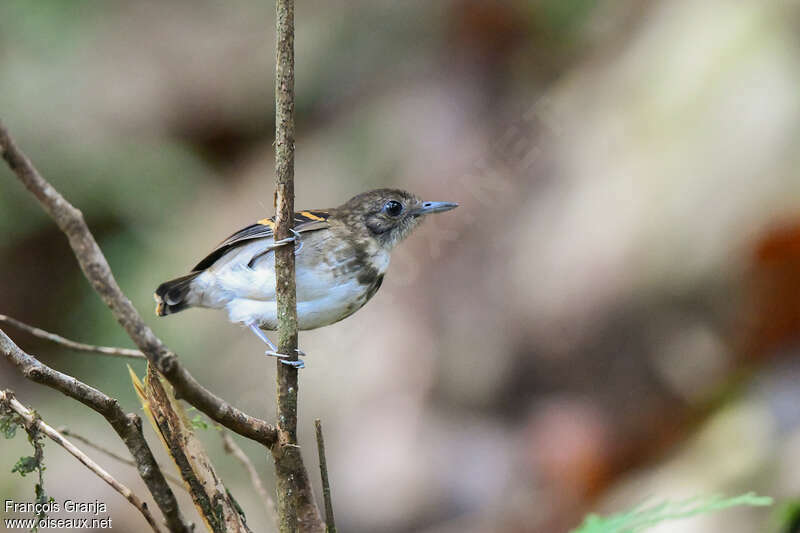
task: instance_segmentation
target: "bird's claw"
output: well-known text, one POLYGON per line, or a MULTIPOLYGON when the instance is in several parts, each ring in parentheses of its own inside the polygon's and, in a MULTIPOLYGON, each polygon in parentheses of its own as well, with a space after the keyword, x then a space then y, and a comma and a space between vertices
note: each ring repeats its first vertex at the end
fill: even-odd
MULTIPOLYGON (((290 366, 300 369, 305 367, 305 363, 301 360, 294 360, 288 359, 289 356, 280 353, 276 351, 270 350, 265 351, 265 355, 276 357, 280 360, 281 363, 290 366)), ((298 349, 296 349, 298 356, 302 356, 306 354, 298 349)))
MULTIPOLYGON (((268 350, 264 352, 267 356, 268 355, 276 357, 283 358, 289 357, 287 355, 279 353, 279 352, 272 350, 268 350)), ((298 348, 294 349, 294 350, 296 354, 297 353, 299 357, 303 357, 307 355, 304 351, 298 348)))
POLYGON ((299 232, 292 228, 288 230, 294 235, 289 237, 272 242, 274 247, 280 246, 294 242, 296 243, 294 252, 296 255, 300 251, 303 246, 303 242, 299 232))
POLYGON ((288 244, 293 242, 297 239, 296 238, 295 236, 291 236, 286 238, 274 241, 272 246, 280 246, 288 244))

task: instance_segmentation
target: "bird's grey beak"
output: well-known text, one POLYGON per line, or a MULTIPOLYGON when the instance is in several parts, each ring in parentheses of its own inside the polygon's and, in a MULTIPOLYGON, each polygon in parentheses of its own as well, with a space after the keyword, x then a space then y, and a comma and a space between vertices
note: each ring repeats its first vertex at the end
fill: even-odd
POLYGON ((424 202, 419 207, 414 210, 413 214, 417 216, 448 211, 458 207, 458 203, 448 202, 424 202))

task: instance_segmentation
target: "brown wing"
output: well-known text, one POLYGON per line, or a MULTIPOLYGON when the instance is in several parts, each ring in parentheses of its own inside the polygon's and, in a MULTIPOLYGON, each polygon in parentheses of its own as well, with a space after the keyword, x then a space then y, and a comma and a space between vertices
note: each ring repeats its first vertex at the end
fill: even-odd
MULTIPOLYGON (((274 237, 274 216, 267 219, 263 219, 236 232, 221 243, 192 269, 192 272, 202 271, 209 267, 230 250, 256 239, 274 237)), ((330 213, 326 211, 303 211, 295 213, 294 230, 300 233, 312 231, 328 227, 328 220, 330 213)))

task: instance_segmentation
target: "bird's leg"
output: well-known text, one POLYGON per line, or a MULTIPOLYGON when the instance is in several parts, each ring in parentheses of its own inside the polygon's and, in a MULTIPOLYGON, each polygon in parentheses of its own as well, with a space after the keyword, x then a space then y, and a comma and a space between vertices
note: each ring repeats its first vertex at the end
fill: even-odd
POLYGON ((299 233, 293 229, 289 230, 295 235, 293 236, 273 242, 273 245, 265 250, 253 256, 247 264, 248 268, 253 268, 256 261, 281 246, 294 242, 296 243, 294 252, 296 256, 302 248, 303 244, 299 233))
POLYGON ((276 247, 284 245, 293 242, 297 239, 293 236, 291 236, 286 238, 278 240, 273 241, 273 247, 276 247))
MULTIPOLYGON (((295 361, 286 359, 287 356, 279 353, 277 348, 256 324, 247 324, 255 334, 271 348, 264 353, 267 355, 278 357, 282 363, 297 368, 304 368, 305 364, 300 360, 295 361)), ((293 234, 293 236, 272 242, 274 247, 285 245, 291 242, 295 242, 294 254, 296 255, 302 248, 303 244, 301 235, 291 227, 289 231, 293 234)), ((301 357, 307 355, 297 347, 294 351, 301 357)))
POLYGON ((292 228, 291 227, 289 231, 293 234, 293 236, 278 240, 273 242, 273 247, 276 247, 295 242, 295 248, 294 253, 297 254, 301 249, 303 245, 302 239, 300 233, 292 228))
MULTIPOLYGON (((277 357, 280 359, 281 363, 298 368, 304 368, 304 362, 299 360, 295 361, 286 359, 287 355, 279 353, 277 348, 260 328, 254 323, 246 324, 254 334, 260 339, 267 344, 270 349, 265 352, 265 355, 277 357)), ((296 349, 298 356, 303 356, 306 354, 299 349, 296 349)))
POLYGON ((270 350, 277 353, 277 348, 260 328, 254 323, 246 324, 254 334, 265 343, 269 346, 270 350))

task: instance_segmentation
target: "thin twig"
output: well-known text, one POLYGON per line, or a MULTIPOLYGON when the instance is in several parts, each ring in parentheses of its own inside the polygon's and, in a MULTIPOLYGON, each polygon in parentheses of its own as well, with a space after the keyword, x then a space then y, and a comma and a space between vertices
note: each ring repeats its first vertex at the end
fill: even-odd
MULTIPOLYGON (((298 369, 285 364, 279 359, 277 363, 277 410, 279 442, 272 450, 276 471, 277 498, 280 531, 284 533, 293 532, 323 532, 325 528, 314 500, 313 492, 297 441, 298 369)), ((290 238, 294 222, 294 152, 295 148, 294 95, 294 0, 276 0, 276 66, 275 89, 276 113, 275 120, 276 204, 275 241, 290 238)), ((288 355, 288 359, 297 360, 298 335, 294 246, 282 246, 275 251, 276 297, 278 326, 277 331, 279 352, 288 355)))
POLYGON ((193 530, 193 526, 184 520, 174 495, 163 475, 142 432, 141 418, 134 413, 126 414, 121 408, 117 400, 69 375, 57 371, 45 365, 19 348, 4 332, 0 329, 0 352, 29 380, 47 386, 75 399, 102 415, 125 443, 137 465, 137 470, 163 514, 170 532, 189 533, 193 530))
POLYGON ((169 350, 145 323, 136 309, 117 284, 109 265, 87 225, 81 212, 72 205, 48 182, 38 172, 29 159, 17 146, 4 125, 0 121, 0 154, 21 182, 36 198, 44 209, 67 237, 80 266, 86 278, 136 345, 173 386, 177 397, 185 400, 217 422, 233 431, 270 447, 277 442, 277 430, 265 421, 251 416, 234 407, 202 386, 179 361, 175 353, 169 350))
POLYGON ((323 433, 320 419, 315 419, 315 428, 321 477, 326 518, 327 533, 336 533, 335 522, 327 466, 323 433))
MULTIPOLYGON (((87 446, 96 450, 117 461, 132 467, 136 468, 137 464, 133 459, 125 457, 100 445, 81 435, 74 432, 66 427, 63 426, 57 429, 62 435, 70 437, 75 440, 81 442, 87 446)), ((184 481, 166 470, 160 464, 158 465, 166 479, 186 491, 184 481)))
POLYGON ((35 428, 65 449, 83 464, 136 507, 154 531, 160 533, 159 529, 148 508, 129 488, 118 481, 67 439, 18 401, 7 391, 0 391, 0 402, 7 406, 22 418, 27 428, 35 428))
POLYGON ((274 501, 264 486, 260 477, 254 465, 250 459, 230 435, 226 432, 222 430, 221 435, 225 452, 233 456, 242 465, 249 476, 252 486, 261 499, 268 515, 276 526, 278 525, 277 513, 274 501))
POLYGON ((99 346, 82 343, 65 338, 61 336, 27 324, 6 315, 0 314, 0 323, 6 323, 23 330, 39 338, 45 339, 73 350, 119 357, 144 359, 145 357, 141 351, 132 349, 113 347, 99 346))

